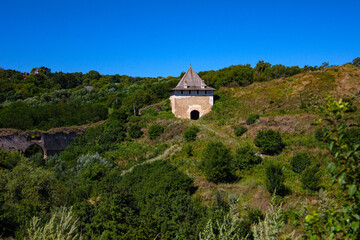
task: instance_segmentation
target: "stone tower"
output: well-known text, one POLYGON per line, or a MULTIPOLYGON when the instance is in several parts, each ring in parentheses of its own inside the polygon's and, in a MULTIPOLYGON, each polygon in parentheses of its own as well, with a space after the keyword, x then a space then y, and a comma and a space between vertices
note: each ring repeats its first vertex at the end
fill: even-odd
POLYGON ((210 112, 214 102, 213 95, 214 88, 208 87, 204 82, 193 69, 191 66, 189 68, 175 88, 171 90, 171 94, 170 99, 171 103, 172 111, 176 117, 183 118, 187 118, 196 120, 200 117, 209 112, 210 112))

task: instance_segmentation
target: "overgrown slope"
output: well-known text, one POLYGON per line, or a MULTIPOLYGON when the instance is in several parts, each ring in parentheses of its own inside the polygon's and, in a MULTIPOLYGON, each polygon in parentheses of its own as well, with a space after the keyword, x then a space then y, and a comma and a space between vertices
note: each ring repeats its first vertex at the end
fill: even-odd
MULTIPOLYGON (((130 101, 126 104, 130 109, 115 108, 111 110, 105 123, 91 128, 58 156, 49 157, 44 163, 41 155, 34 155, 27 160, 17 155, 0 152, 2 184, 0 188, 1 216, 13 225, 5 231, 5 235, 21 238, 26 236, 26 225, 32 216, 39 216, 49 220, 50 207, 72 206, 74 214, 79 218, 78 231, 86 238, 104 236, 110 238, 133 238, 144 239, 153 238, 166 239, 178 236, 188 239, 197 239, 201 230, 205 236, 209 220, 222 222, 230 214, 240 219, 242 228, 237 232, 243 237, 250 233, 250 227, 256 225, 257 217, 252 217, 257 208, 264 213, 268 212, 272 197, 267 188, 267 170, 270 165, 278 166, 283 175, 286 193, 275 197, 275 204, 282 204, 283 228, 282 235, 294 231, 303 235, 304 227, 302 223, 307 210, 304 206, 322 204, 325 197, 337 200, 341 191, 331 183, 330 175, 326 167, 328 153, 323 142, 314 136, 318 127, 312 123, 323 116, 327 94, 346 99, 351 109, 347 114, 353 118, 352 123, 359 123, 360 91, 360 68, 349 64, 342 66, 332 67, 264 82, 257 82, 245 87, 223 87, 216 91, 215 103, 211 112, 197 121, 174 118, 168 103, 164 102, 159 113, 151 108, 145 109, 140 116, 132 116, 130 101), (226 183, 214 183, 205 177, 204 163, 211 154, 204 154, 212 141, 218 147, 233 169, 234 178, 226 183), (310 160, 310 165, 317 168, 320 179, 318 189, 310 190, 302 186, 303 175, 293 171, 292 158, 299 153, 306 153, 310 160), (270 129, 280 132, 284 147, 278 154, 268 155, 253 143, 259 131, 265 131, 270 129), (17 178, 18 174, 31 170, 35 173, 46 172, 50 177, 37 179, 37 175, 28 174, 25 182, 35 181, 35 186, 48 186, 32 188, 17 178), (186 141, 182 133, 193 126, 197 139, 186 141), (234 129, 241 126, 248 130, 241 136, 236 136, 234 129), (28 187, 35 201, 28 201, 28 187), (253 165, 244 168, 242 158, 253 165), (174 227, 180 224, 181 230, 174 227), (248 120, 250 114, 253 121, 248 120)), ((4 222, 0 222, 0 227, 4 228, 4 222)), ((213 229, 216 234, 220 229, 213 229)))

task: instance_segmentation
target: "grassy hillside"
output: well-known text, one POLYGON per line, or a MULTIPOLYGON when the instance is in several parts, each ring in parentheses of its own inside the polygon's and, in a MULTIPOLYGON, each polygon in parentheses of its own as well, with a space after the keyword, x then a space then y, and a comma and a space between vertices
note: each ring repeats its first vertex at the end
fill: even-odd
MULTIPOLYGON (((299 187, 299 176, 291 171, 289 163, 291 157, 297 152, 304 151, 311 153, 316 161, 323 165, 325 151, 312 135, 318 127, 311 125, 316 120, 322 117, 322 110, 327 95, 330 94, 336 97, 351 99, 354 106, 360 107, 360 69, 351 65, 346 65, 338 67, 333 67, 318 71, 299 74, 291 77, 278 79, 267 82, 258 82, 246 87, 222 88, 215 93, 218 97, 211 112, 197 122, 184 120, 184 124, 197 125, 201 129, 197 142, 191 143, 194 147, 194 156, 189 159, 184 160, 180 152, 169 160, 194 176, 199 187, 198 194, 207 199, 212 192, 222 188, 228 193, 240 194, 244 196, 244 203, 248 202, 252 205, 257 205, 261 206, 261 202, 267 202, 263 198, 269 199, 270 195, 264 189, 264 169, 262 164, 245 174, 241 180, 233 184, 215 185, 207 182, 197 169, 196 163, 201 157, 201 151, 208 140, 218 140, 223 142, 234 150, 239 146, 248 145, 253 145, 253 141, 258 131, 265 129, 279 130, 286 143, 286 147, 282 153, 276 156, 264 156, 264 164, 268 161, 275 161, 283 164, 285 168, 286 184, 292 191, 288 201, 293 203, 293 199, 303 195, 302 200, 312 195, 299 187), (235 137, 233 129, 233 125, 242 125, 247 127, 248 131, 241 137, 235 137), (246 120, 249 115, 257 113, 261 116, 253 125, 247 125, 246 120)), ((324 178, 322 183, 325 188, 329 188, 329 181, 324 178)), ((357 121, 359 117, 358 112, 349 114, 357 121)))
MULTIPOLYGON (((179 125, 189 126, 194 125, 199 127, 200 131, 195 142, 186 143, 176 134, 174 138, 166 141, 168 145, 175 144, 182 146, 183 150, 164 159, 175 165, 182 171, 194 178, 197 189, 193 197, 199 197, 206 205, 214 202, 217 194, 221 193, 224 199, 235 196, 239 199, 237 205, 239 209, 260 209, 266 213, 270 205, 271 196, 265 186, 265 166, 270 162, 278 164, 282 167, 285 177, 285 185, 291 192, 282 199, 285 209, 301 209, 306 203, 319 201, 319 192, 314 192, 301 187, 301 175, 293 172, 290 163, 291 159, 296 153, 305 152, 310 154, 312 163, 319 163, 321 174, 321 188, 330 193, 329 198, 334 198, 339 192, 332 184, 326 168, 327 164, 325 160, 327 153, 323 146, 313 135, 318 127, 312 124, 318 119, 323 117, 323 109, 326 97, 330 94, 335 97, 349 99, 355 108, 360 108, 360 68, 349 65, 345 65, 312 72, 303 73, 290 77, 282 78, 266 82, 258 82, 246 87, 222 88, 215 93, 217 97, 212 111, 201 119, 197 121, 172 119, 167 122, 156 121, 168 126, 166 133, 173 132, 176 128, 170 127, 175 121, 179 125), (250 170, 245 172, 237 171, 238 180, 233 183, 217 184, 207 181, 200 168, 203 150, 209 141, 221 141, 231 148, 233 153, 238 147, 251 145, 260 153, 259 149, 255 147, 253 141, 259 130, 270 129, 279 131, 284 140, 286 146, 280 155, 272 156, 263 155, 263 162, 250 170), (233 128, 236 124, 245 126, 248 130, 242 137, 235 137, 233 128), (259 114, 260 118, 252 125, 247 125, 246 120, 250 114, 259 114), (190 157, 185 154, 185 145, 192 145, 194 155, 190 157)), ((359 112, 348 113, 355 121, 359 123, 359 112)), ((292 230, 292 226, 287 227, 292 230)), ((158 144, 163 141, 159 140, 158 144)))
POLYGON ((314 134, 318 127, 313 124, 317 119, 323 118, 326 98, 329 94, 337 98, 344 98, 351 105, 351 111, 346 114, 352 118, 353 123, 359 123, 360 91, 360 68, 347 64, 262 82, 255 82, 245 87, 223 87, 216 91, 215 103, 211 112, 197 121, 173 118, 168 101, 163 102, 160 113, 151 108, 143 110, 140 116, 133 116, 125 109, 112 109, 107 120, 101 125, 90 128, 83 137, 79 138, 58 156, 49 157, 44 163, 39 155, 33 155, 29 160, 1 153, 4 169, 0 172, 5 180, 0 192, 4 192, 2 214, 13 222, 12 228, 19 238, 26 236, 26 228, 24 224, 34 215, 49 218, 49 207, 63 206, 74 207, 74 214, 80 218, 79 229, 85 237, 96 236, 104 236, 109 239, 118 237, 143 239, 154 238, 165 239, 178 237, 186 239, 197 239, 200 231, 206 231, 206 224, 210 219, 222 221, 228 212, 245 221, 241 226, 249 226, 245 234, 256 222, 245 223, 253 211, 259 209, 264 213, 268 212, 273 198, 266 187, 266 167, 273 164, 280 167, 285 180, 286 194, 275 197, 275 202, 282 205, 282 216, 286 217, 283 234, 294 232, 301 235, 304 230, 303 221, 309 205, 319 206, 327 199, 337 199, 341 192, 336 186, 332 185, 330 175, 326 167, 328 153, 325 144, 315 138, 314 134), (227 183, 214 183, 205 177, 203 165, 204 152, 210 142, 222 142, 235 160, 239 148, 248 147, 262 158, 259 163, 246 171, 232 165, 236 179, 227 183), (30 163, 34 164, 33 168, 40 172, 45 170, 51 180, 45 179, 53 184, 45 205, 40 191, 39 201, 29 203, 11 193, 12 189, 23 189, 23 183, 16 180, 16 171, 26 171, 30 163), (322 190, 312 191, 302 187, 301 181, 302 175, 293 171, 291 160, 297 153, 307 153, 312 166, 319 168, 320 184, 322 190), (282 137, 285 147, 279 154, 269 155, 262 153, 261 149, 255 146, 254 140, 259 131, 271 129, 278 131, 282 137), (196 140, 187 142, 183 136, 183 132, 191 127, 196 127, 198 131, 196 140), (241 136, 235 136, 234 127, 243 126, 248 130, 241 136), (111 209, 121 206, 130 209, 115 216, 111 209), (151 138, 154 124, 161 126, 157 136, 151 138), (251 124, 247 124, 247 118, 258 113, 258 118, 251 124), (21 212, 31 205, 32 212, 21 212), (181 230, 176 230, 175 224, 181 224, 181 230), (16 203, 16 209, 10 208, 16 203))

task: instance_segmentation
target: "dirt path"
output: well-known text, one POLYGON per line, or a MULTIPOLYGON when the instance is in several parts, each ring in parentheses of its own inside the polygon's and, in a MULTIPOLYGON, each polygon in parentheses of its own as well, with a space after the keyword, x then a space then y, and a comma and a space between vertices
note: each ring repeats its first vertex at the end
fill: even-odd
POLYGON ((232 137, 227 134, 217 130, 210 126, 203 123, 196 122, 194 125, 195 125, 202 128, 206 129, 208 131, 213 133, 218 136, 222 139, 231 143, 232 144, 236 144, 240 141, 237 139, 232 137))
POLYGON ((136 165, 128 169, 123 171, 121 174, 121 176, 122 176, 128 173, 133 171, 134 168, 144 164, 148 164, 153 162, 156 161, 164 159, 180 151, 181 149, 181 144, 177 143, 178 144, 175 144, 166 149, 162 154, 154 158, 152 158, 136 165))

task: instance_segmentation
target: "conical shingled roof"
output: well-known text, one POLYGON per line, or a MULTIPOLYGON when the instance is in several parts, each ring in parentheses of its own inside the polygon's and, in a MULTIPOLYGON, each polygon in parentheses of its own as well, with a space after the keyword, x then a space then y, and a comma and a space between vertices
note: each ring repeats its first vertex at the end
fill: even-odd
POLYGON ((185 90, 183 89, 190 90, 216 90, 216 89, 206 86, 206 84, 204 82, 193 69, 191 66, 189 68, 180 81, 177 86, 173 89, 171 90, 185 90))

